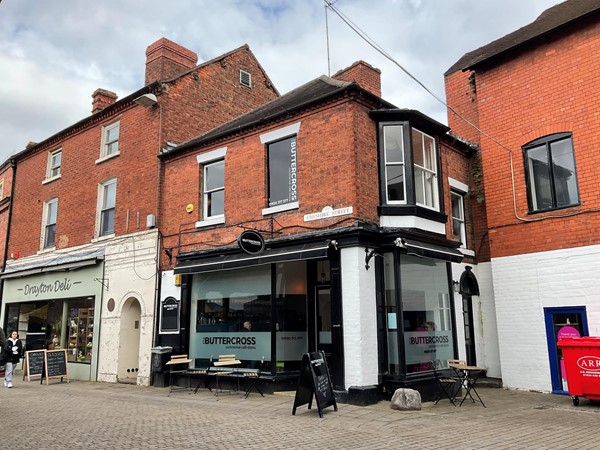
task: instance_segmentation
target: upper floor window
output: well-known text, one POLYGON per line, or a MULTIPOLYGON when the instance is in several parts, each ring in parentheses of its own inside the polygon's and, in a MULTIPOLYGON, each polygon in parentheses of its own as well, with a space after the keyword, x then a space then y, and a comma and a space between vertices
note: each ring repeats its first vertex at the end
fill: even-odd
POLYGON ((60 176, 61 172, 62 154, 62 149, 58 149, 48 154, 48 160, 46 174, 46 180, 54 179, 60 176))
POLYGON ((4 184, 4 179, 0 179, 0 200, 4 198, 3 192, 4 184))
POLYGON ((534 212, 562 208, 578 204, 579 199, 577 178, 571 133, 558 133, 538 139, 524 146, 525 169, 529 207, 529 212, 534 212))
POLYGON ((464 194, 453 191, 451 193, 452 215, 452 229, 453 239, 461 242, 464 248, 466 245, 466 232, 465 217, 464 198, 464 194))
POLYGON ((411 132, 411 137, 412 151, 414 170, 416 203, 434 209, 438 209, 438 192, 437 169, 437 156, 435 140, 434 138, 420 131, 413 128, 411 132))
POLYGON ((220 160, 204 166, 203 175, 203 215, 205 220, 208 219, 224 215, 224 160, 220 160))
POLYGON ((100 185, 99 193, 100 197, 99 199, 100 211, 100 222, 99 235, 102 236, 109 235, 114 233, 114 225, 116 201, 116 193, 117 183, 116 179, 111 179, 100 185))
POLYGON ((100 159, 105 158, 119 154, 119 144, 120 122, 117 122, 104 127, 103 126, 102 144, 101 148, 100 159))
POLYGON ((261 135, 261 142, 267 143, 267 179, 268 183, 267 190, 267 208, 263 209, 263 214, 268 214, 293 209, 299 207, 298 196, 298 176, 297 153, 297 135, 300 125, 300 121, 298 123, 261 135))
POLYGON ((201 187, 202 195, 202 220, 196 223, 197 227, 212 225, 225 222, 225 195, 224 197, 225 189, 225 159, 227 147, 217 149, 197 155, 197 162, 201 165, 202 175, 201 187))
POLYGON ((439 199, 439 183, 437 142, 435 138, 411 126, 410 122, 397 122, 381 124, 382 140, 381 158, 383 162, 381 170, 382 186, 381 192, 384 204, 389 206, 402 205, 413 205, 422 206, 437 212, 440 208, 439 199))
POLYGON ((56 247, 55 246, 57 215, 58 203, 58 199, 54 198, 44 203, 43 218, 43 239, 42 248, 44 249, 56 247))
POLYGON ((384 147, 385 169, 385 175, 386 197, 387 203, 405 203, 406 199, 404 164, 403 127, 398 125, 393 125, 384 127, 384 147))

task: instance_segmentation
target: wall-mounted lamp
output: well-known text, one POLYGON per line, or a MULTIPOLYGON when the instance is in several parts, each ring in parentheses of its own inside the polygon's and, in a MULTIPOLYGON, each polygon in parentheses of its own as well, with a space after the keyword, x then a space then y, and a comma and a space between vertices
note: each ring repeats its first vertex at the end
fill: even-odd
POLYGON ((378 253, 374 249, 370 250, 367 248, 365 248, 365 269, 367 270, 370 268, 369 263, 371 259, 375 256, 383 257, 382 256, 382 255, 378 253))
POLYGON ((453 287, 453 291, 456 293, 460 293, 460 282, 458 281, 454 281, 453 279, 452 283, 453 287))
POLYGON ((134 99, 133 102, 142 106, 146 108, 156 105, 158 102, 157 98, 154 94, 148 93, 134 99))

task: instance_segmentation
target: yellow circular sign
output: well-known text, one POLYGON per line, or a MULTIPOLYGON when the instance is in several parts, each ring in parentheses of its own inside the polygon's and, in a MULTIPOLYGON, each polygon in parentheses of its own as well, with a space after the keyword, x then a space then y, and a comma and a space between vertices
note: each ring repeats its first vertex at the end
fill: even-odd
POLYGON ((191 203, 186 206, 186 212, 189 213, 193 212, 194 208, 193 203, 192 205, 191 203))

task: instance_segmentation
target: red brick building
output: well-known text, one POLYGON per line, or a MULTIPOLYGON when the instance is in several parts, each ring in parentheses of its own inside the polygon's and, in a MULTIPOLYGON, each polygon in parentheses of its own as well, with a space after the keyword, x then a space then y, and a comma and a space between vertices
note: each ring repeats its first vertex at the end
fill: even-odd
MULTIPOLYGON (((200 64, 194 52, 163 38, 147 48, 145 86, 121 99, 115 93, 102 89, 94 91, 91 115, 14 156, 14 187, 9 205, 11 213, 6 255, 10 255, 3 274, 2 323, 9 329, 17 329, 27 348, 66 349, 71 378, 106 381, 128 380, 142 384, 150 383, 150 353, 157 324, 155 320, 156 294, 159 284, 157 255, 160 244, 160 216, 164 176, 159 154, 169 148, 207 131, 277 97, 277 91, 247 45, 200 64)), ((4 187, 10 192, 10 174, 3 177, 4 187)), ((0 217, 4 221, 7 205, 0 203, 0 217)))
POLYGON ((449 124, 453 131, 480 145, 491 259, 491 270, 497 314, 503 382, 507 387, 559 392, 567 390, 561 366, 561 354, 556 345, 557 337, 573 328, 575 333, 596 335, 600 333, 600 306, 597 280, 600 212, 596 142, 600 132, 597 109, 600 83, 596 75, 600 57, 600 1, 566 1, 546 10, 532 23, 483 47, 466 54, 446 72, 447 103, 472 124, 449 112, 449 124))
POLYGON ((263 376, 271 381, 295 384, 303 353, 324 350, 337 392, 355 402, 372 401, 377 391, 390 391, 399 386, 412 386, 431 396, 431 362, 466 355, 462 304, 454 304, 453 284, 464 272, 463 289, 474 294, 477 283, 460 262, 477 263, 470 195, 473 147, 448 133, 448 128, 415 110, 399 109, 381 98, 379 71, 361 60, 330 78, 323 76, 198 137, 163 153, 165 172, 162 207, 163 273, 161 304, 181 308, 181 324, 159 335, 159 343, 189 355, 196 367, 204 367, 218 354, 233 354, 250 368, 263 364, 263 376))

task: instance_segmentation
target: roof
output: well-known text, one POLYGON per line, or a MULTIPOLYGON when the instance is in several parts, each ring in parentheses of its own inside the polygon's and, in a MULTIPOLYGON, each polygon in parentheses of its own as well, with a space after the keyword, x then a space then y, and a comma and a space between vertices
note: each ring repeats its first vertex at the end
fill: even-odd
MULTIPOLYGON (((162 83, 172 83, 190 73, 220 61, 230 55, 240 51, 247 51, 252 53, 248 45, 245 44, 237 48, 210 60, 195 66, 179 73, 175 76, 167 79, 159 80, 153 82, 122 98, 101 110, 88 116, 34 145, 28 146, 25 149, 10 156, 0 167, 1 168, 13 161, 30 154, 47 144, 59 139, 62 139, 70 133, 76 131, 108 116, 125 107, 135 99, 147 93, 158 93, 163 89, 162 83)), ((277 91, 264 70, 254 55, 252 54, 260 68, 276 93, 277 91)))
POLYGON ((191 148, 197 147, 213 140, 266 123, 293 112, 310 106, 350 90, 360 92, 373 100, 379 105, 389 108, 395 108, 392 104, 376 96, 353 82, 343 82, 324 75, 311 81, 233 120, 187 142, 163 152, 163 156, 170 156, 191 148))
POLYGON ((472 69, 476 66, 518 49, 534 41, 547 36, 575 23, 600 13, 600 0, 568 0, 546 10, 533 22, 503 37, 464 55, 452 66, 446 71, 446 75, 462 70, 472 69))

